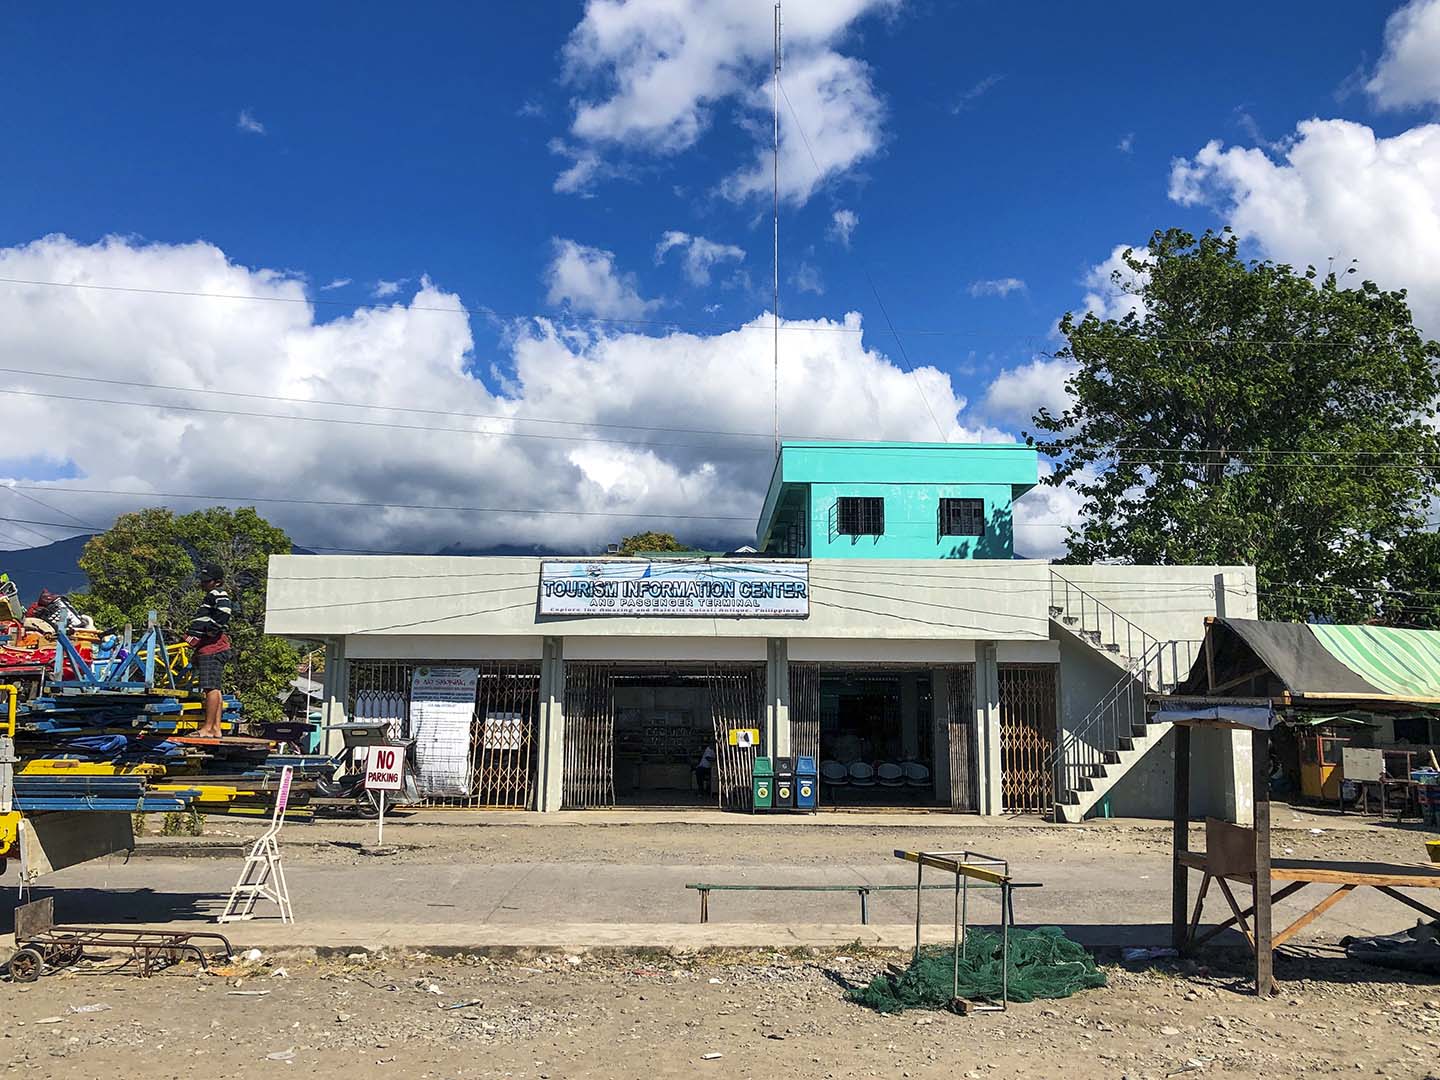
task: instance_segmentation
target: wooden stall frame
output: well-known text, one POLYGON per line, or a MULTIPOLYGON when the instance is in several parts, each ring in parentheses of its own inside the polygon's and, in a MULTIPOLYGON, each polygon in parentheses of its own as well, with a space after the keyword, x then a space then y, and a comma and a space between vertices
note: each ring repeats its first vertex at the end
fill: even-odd
POLYGON ((1251 731, 1254 814, 1252 828, 1210 818, 1206 824, 1206 849, 1202 853, 1189 850, 1191 724, 1184 721, 1175 723, 1173 851, 1172 856, 1172 944, 1181 953, 1192 952, 1230 927, 1239 926, 1254 954, 1254 978, 1257 995, 1274 994, 1274 951, 1360 887, 1370 887, 1438 921, 1440 912, 1398 891, 1401 887, 1440 890, 1440 868, 1423 865, 1356 863, 1322 860, 1272 859, 1268 763, 1270 732, 1231 725, 1205 725, 1251 731), (1329 884, 1335 888, 1276 934, 1273 925, 1273 905, 1312 884, 1329 884), (1211 884, 1217 885, 1231 912, 1231 917, 1199 934, 1204 904, 1211 884), (1252 895, 1250 906, 1241 908, 1230 883, 1249 883, 1252 895), (1188 895, 1189 872, 1194 869, 1203 873, 1192 911, 1188 895), (1275 881, 1284 883, 1277 892, 1273 887, 1275 881))

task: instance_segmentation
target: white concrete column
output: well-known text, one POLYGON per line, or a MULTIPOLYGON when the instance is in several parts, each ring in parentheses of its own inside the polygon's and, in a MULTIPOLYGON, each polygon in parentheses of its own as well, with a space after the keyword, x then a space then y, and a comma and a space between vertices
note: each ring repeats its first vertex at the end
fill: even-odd
MULTIPOLYGON (((1254 805, 1253 741, 1249 730, 1218 730, 1211 733, 1221 744, 1222 760, 1228 764, 1224 785, 1225 813, 1229 821, 1248 826, 1253 823, 1254 805)), ((1215 613, 1218 618, 1225 618, 1227 614, 1226 576, 1218 572, 1214 577, 1215 613)))
POLYGON ((975 726, 979 796, 979 811, 982 815, 997 816, 1003 813, 1003 800, 997 647, 995 642, 977 642, 975 677, 975 726))
POLYGON ((767 643, 766 688, 766 726, 762 756, 779 757, 791 756, 793 752, 790 716, 790 684, 788 664, 788 639, 769 639, 767 643))
MULTIPOLYGON (((325 640, 325 652, 324 671, 322 675, 321 706, 322 724, 326 729, 347 722, 346 704, 349 690, 349 673, 344 637, 325 640)), ((332 755, 337 754, 343 745, 343 736, 339 731, 327 730, 321 732, 319 746, 322 753, 332 755)))
MULTIPOLYGON (((1231 774, 1227 779, 1225 798, 1225 810, 1227 819, 1239 825, 1251 826, 1254 822, 1255 800, 1253 764, 1253 743, 1252 734, 1248 729, 1216 730, 1214 735, 1223 741, 1226 752, 1224 760, 1229 761, 1231 774)), ((1268 776, 1268 765, 1264 772, 1268 776)))
POLYGON ((937 801, 949 806, 951 799, 949 727, 950 723, 950 699, 947 670, 941 668, 931 669, 933 713, 932 745, 934 749, 934 759, 932 763, 932 779, 934 783, 934 796, 937 801))
POLYGON ((564 727, 565 670, 563 656, 563 638, 546 636, 543 640, 539 690, 539 741, 537 810, 544 812, 558 812, 563 804, 565 734, 564 727))

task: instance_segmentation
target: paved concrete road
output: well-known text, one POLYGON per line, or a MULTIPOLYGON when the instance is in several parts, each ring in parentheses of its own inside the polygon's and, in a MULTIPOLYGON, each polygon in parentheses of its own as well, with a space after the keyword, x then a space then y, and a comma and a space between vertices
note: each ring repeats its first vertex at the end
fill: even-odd
MULTIPOLYGON (((962 828, 945 834, 929 826, 867 822, 848 828, 721 827, 650 820, 636 824, 527 827, 513 822, 478 823, 472 829, 418 820, 386 827, 399 850, 392 856, 364 854, 374 826, 331 824, 287 831, 286 863, 300 939, 351 941, 356 927, 383 928, 432 945, 462 926, 478 941, 530 943, 548 928, 589 926, 589 934, 620 939, 626 926, 650 944, 667 936, 697 941, 699 932, 676 929, 698 921, 698 898, 686 883, 914 884, 914 870, 891 856, 894 847, 977 847, 1013 855, 1016 878, 1044 884, 1016 895, 1019 923, 1060 925, 1078 939, 1094 945, 1167 944, 1170 903, 1168 836, 1153 829, 962 828)), ((116 856, 49 875, 35 895, 54 894, 60 919, 70 922, 200 922, 217 914, 240 867, 244 827, 230 834, 150 846, 128 859, 116 856), (208 852, 205 858, 176 858, 175 851, 208 852)), ((855 893, 758 893, 713 893, 709 907, 715 940, 760 926, 786 926, 791 937, 810 927, 826 941, 850 928, 860 937, 859 902, 855 893)), ((1361 890, 1310 927, 1302 937, 1333 943, 1347 933, 1393 932, 1411 923, 1411 912, 1372 890, 1361 890)), ((1277 844, 1311 845, 1300 854, 1333 850, 1351 857, 1415 858, 1416 838, 1382 829, 1314 837, 1307 829, 1281 836, 1277 844)), ((870 924, 903 941, 914 917, 913 892, 872 894, 870 924)), ((954 896, 941 890, 924 896, 925 921, 948 928, 954 896)), ((1320 898, 1322 887, 1315 886, 1277 908, 1277 928, 1320 898)), ((975 920, 994 924, 999 914, 995 893, 977 890, 970 897, 975 920)), ((0 933, 10 930, 8 903, 0 900, 0 933)), ((1217 894, 1206 911, 1217 922, 1225 905, 1217 894)))

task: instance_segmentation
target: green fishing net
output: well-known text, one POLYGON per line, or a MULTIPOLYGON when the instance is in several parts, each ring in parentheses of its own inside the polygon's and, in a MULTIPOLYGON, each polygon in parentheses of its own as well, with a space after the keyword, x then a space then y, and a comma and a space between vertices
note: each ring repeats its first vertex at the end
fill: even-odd
MULTIPOLYGON (((1016 1002, 1068 997, 1080 990, 1105 986, 1106 978, 1085 948, 1067 938, 1057 926, 1014 930, 1010 933, 1008 1001, 1016 1002)), ((902 974, 877 976, 869 985, 849 991, 849 1000, 884 1013, 893 1013, 915 1008, 940 1009, 950 1006, 954 984, 954 960, 951 946, 925 946, 902 974)), ((968 933, 959 967, 958 996, 966 1000, 1001 1000, 1002 951, 1000 934, 971 928, 968 933)))

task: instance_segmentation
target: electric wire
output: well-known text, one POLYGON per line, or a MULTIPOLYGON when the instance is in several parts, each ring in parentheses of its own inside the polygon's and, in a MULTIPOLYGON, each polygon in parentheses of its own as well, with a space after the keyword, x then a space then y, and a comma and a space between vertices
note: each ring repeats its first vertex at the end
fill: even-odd
POLYGON ((212 408, 187 404, 152 402, 63 394, 7 388, 6 395, 117 406, 134 407, 212 415, 425 432, 457 434, 475 437, 516 438, 566 442, 582 442, 644 447, 679 447, 716 450, 734 454, 763 454, 769 457, 769 451, 761 448, 731 447, 716 443, 703 443, 657 440, 631 440, 590 436, 508 431, 496 431, 397 423, 339 417, 324 417, 212 408))
MULTIPOLYGON (((711 321, 642 319, 580 315, 571 311, 519 312, 458 304, 449 306, 406 305, 407 311, 473 315, 485 317, 535 320, 569 319, 603 325, 638 326, 726 333, 749 331, 774 332, 770 322, 737 324, 711 321)), ((353 309, 367 306, 365 301, 354 299, 268 296, 81 282, 5 277, 0 277, 0 284, 219 300, 341 307, 353 309)), ((1278 339, 1157 335, 1144 338, 1152 342, 1206 346, 1319 347, 1358 349, 1371 347, 1352 341, 1333 341, 1323 338, 1298 338, 1278 339)), ((900 328, 898 332, 910 336, 961 336, 989 340, 1014 337, 1007 334, 985 334, 966 328, 900 328)), ((781 325, 781 332, 830 333, 859 336, 866 332, 863 327, 781 325)))

